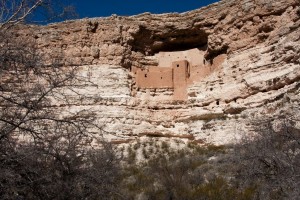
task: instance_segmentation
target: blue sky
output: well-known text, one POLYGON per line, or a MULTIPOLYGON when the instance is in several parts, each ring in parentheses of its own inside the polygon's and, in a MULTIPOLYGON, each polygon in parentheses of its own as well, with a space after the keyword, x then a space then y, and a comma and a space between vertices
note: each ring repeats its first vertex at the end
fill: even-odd
POLYGON ((80 18, 89 17, 95 17, 110 16, 114 14, 125 16, 133 15, 145 12, 157 13, 176 12, 183 12, 191 10, 205 6, 218 1, 219 0, 73 0, 71 4, 75 6, 80 18))

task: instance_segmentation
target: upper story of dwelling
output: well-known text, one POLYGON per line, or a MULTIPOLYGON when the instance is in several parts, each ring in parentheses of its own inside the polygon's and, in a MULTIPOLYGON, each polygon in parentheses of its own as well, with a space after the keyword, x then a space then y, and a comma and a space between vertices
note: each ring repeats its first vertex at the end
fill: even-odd
POLYGON ((194 82, 202 79, 207 76, 214 71, 217 67, 224 59, 224 57, 218 57, 211 63, 206 61, 204 57, 205 51, 200 50, 197 48, 184 51, 166 52, 160 52, 148 58, 148 59, 156 60, 159 66, 146 66, 142 68, 134 67, 133 66, 132 70, 137 88, 159 88, 173 88, 186 87, 194 82))
POLYGON ((205 51, 199 50, 198 48, 188 50, 184 51, 162 52, 155 54, 155 56, 158 61, 158 66, 161 67, 171 67, 173 62, 182 60, 186 60, 189 64, 191 66, 201 66, 205 65, 205 61, 206 62, 204 57, 205 51))

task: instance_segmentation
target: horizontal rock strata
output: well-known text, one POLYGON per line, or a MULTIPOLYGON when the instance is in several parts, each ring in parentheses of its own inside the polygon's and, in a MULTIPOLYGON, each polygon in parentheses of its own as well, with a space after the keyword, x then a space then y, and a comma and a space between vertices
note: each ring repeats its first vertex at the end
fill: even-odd
MULTIPOLYGON (((44 26, 31 26, 27 36, 33 38, 37 43, 41 51, 50 55, 59 52, 63 57, 60 61, 63 66, 78 66, 82 77, 87 78, 90 82, 82 86, 74 87, 76 91, 85 95, 85 99, 78 99, 70 94, 71 105, 65 106, 68 111, 91 110, 97 114, 97 123, 103 127, 105 137, 117 143, 127 142, 139 137, 172 137, 218 144, 228 143, 237 141, 244 133, 251 129, 249 121, 270 117, 279 116, 283 112, 295 116, 299 113, 300 89, 300 8, 297 0, 279 0, 275 1, 255 0, 224 0, 197 10, 180 14, 174 13, 157 15, 146 13, 129 17, 116 16, 70 21, 44 26), (187 84, 185 99, 173 99, 174 88, 137 88, 133 68, 144 69, 150 66, 159 67, 162 63, 159 56, 169 53, 188 51, 195 48, 202 52, 199 58, 208 66, 215 66, 213 70, 198 79, 187 84)), ((56 101, 55 106, 65 107, 56 101)), ((20 28, 19 34, 25 34, 20 28)))

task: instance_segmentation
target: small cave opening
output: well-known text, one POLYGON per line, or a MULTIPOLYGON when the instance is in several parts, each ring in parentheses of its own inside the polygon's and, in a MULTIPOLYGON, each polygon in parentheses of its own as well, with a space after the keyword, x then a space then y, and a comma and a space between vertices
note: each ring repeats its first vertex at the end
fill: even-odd
POLYGON ((190 36, 185 36, 189 39, 180 38, 165 39, 164 38, 162 42, 156 42, 150 47, 151 51, 149 52, 151 56, 152 55, 153 55, 160 52, 166 52, 183 51, 192 49, 197 48, 205 51, 207 47, 207 41, 201 41, 204 40, 196 37, 198 36, 196 36, 189 38, 188 37, 190 36))
POLYGON ((204 33, 201 32, 195 33, 192 31, 191 32, 187 31, 182 32, 178 31, 177 34, 173 33, 172 35, 168 36, 160 36, 154 37, 154 41, 151 45, 149 49, 150 49, 150 54, 153 55, 160 52, 164 52, 183 51, 192 49, 197 48, 201 50, 206 50, 207 48, 208 35, 204 33))
POLYGON ((225 43, 217 48, 212 48, 209 44, 209 33, 205 30, 194 27, 179 29, 173 26, 168 26, 166 25, 158 28, 156 27, 149 27, 145 25, 140 25, 138 31, 132 34, 133 39, 128 42, 128 45, 131 46, 131 51, 140 53, 145 56, 153 56, 160 52, 169 52, 184 51, 192 49, 197 48, 202 51, 206 52, 204 56, 203 65, 212 65, 215 58, 222 54, 227 54, 229 49, 229 45, 225 43))
POLYGON ((206 50, 208 41, 208 33, 203 30, 194 28, 186 29, 177 29, 173 27, 165 27, 164 31, 153 30, 149 30, 146 26, 141 26, 138 32, 133 35, 134 40, 130 44, 132 47, 132 51, 140 52, 145 55, 153 55, 160 52, 177 51, 182 51, 189 50, 195 48, 202 50, 206 50))
POLYGON ((228 45, 224 45, 223 47, 222 45, 222 48, 215 50, 213 50, 208 48, 206 53, 204 57, 207 63, 208 61, 211 64, 213 64, 213 59, 219 55, 223 54, 227 54, 227 52, 229 48, 229 46, 228 45))

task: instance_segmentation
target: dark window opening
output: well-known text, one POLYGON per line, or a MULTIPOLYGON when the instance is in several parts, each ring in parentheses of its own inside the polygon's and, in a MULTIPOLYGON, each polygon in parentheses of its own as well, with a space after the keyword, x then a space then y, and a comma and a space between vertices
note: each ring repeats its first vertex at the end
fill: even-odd
POLYGON ((162 80, 162 77, 161 78, 162 80))
POLYGON ((210 88, 210 91, 213 91, 213 88, 210 88))
POLYGON ((179 64, 177 64, 177 67, 179 67, 179 64))
POLYGON ((145 79, 147 76, 147 74, 145 74, 145 79))
POLYGON ((220 104, 218 100, 216 103, 216 105, 219 105, 220 104))

